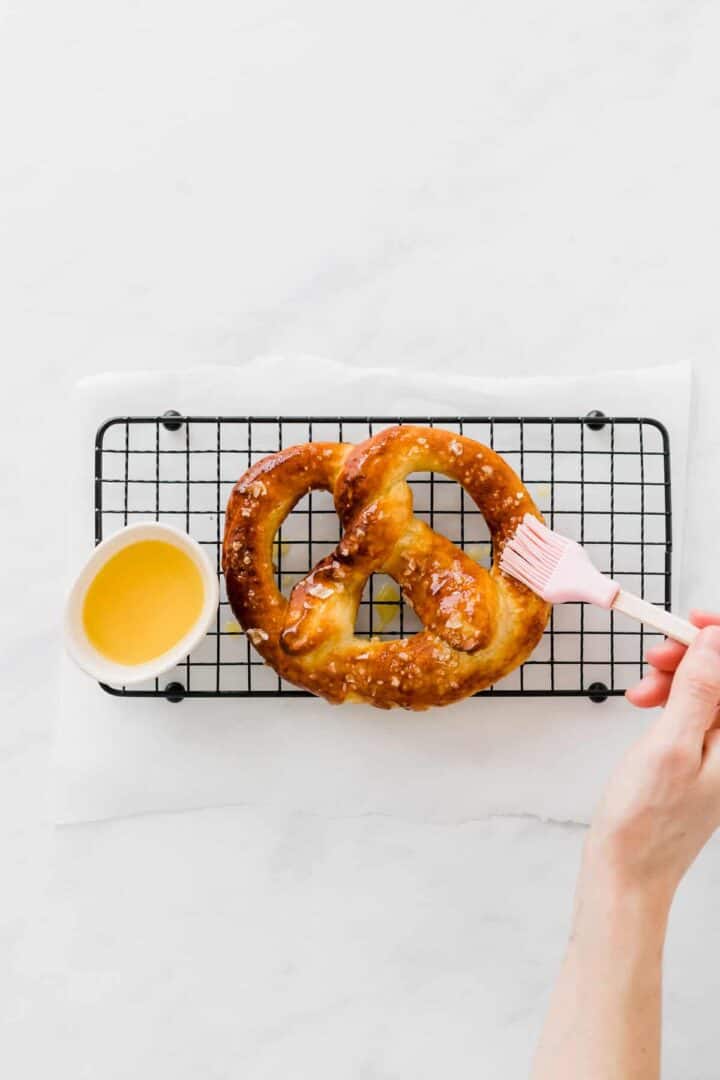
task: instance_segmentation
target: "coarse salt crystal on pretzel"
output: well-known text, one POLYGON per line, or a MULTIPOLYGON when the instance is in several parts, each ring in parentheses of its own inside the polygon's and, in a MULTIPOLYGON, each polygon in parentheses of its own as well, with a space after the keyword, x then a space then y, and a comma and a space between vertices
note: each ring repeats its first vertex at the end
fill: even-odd
POLYGON ((335 443, 308 443, 278 451, 253 465, 236 484, 228 501, 222 559, 229 602, 236 617, 265 661, 286 680, 334 702, 365 702, 378 707, 418 709, 455 702, 500 680, 528 657, 542 636, 551 607, 528 589, 499 570, 498 561, 503 548, 526 512, 543 519, 519 477, 496 452, 462 435, 433 428, 404 425, 386 429, 357 446, 335 443), (294 586, 288 601, 277 589, 272 548, 278 529, 297 502, 314 488, 331 491, 344 533, 337 547, 294 586), (414 515, 412 493, 405 478, 416 471, 441 473, 461 484, 486 519, 493 542, 493 564, 489 571, 414 515), (354 636, 356 615, 366 581, 373 572, 391 575, 423 624, 422 632, 396 641, 369 640, 354 636))

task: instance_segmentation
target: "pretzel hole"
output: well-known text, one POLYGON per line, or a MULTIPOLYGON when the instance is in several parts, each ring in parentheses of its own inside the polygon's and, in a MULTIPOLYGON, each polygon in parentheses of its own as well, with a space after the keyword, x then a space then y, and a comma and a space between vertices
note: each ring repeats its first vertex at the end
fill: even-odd
POLYGON ((434 531, 448 539, 486 569, 492 564, 492 546, 490 534, 483 515, 473 500, 460 484, 440 473, 428 472, 411 473, 406 479, 413 493, 414 515, 430 526, 434 531))
POLYGON ((385 574, 372 574, 366 583, 359 603, 354 632, 356 636, 364 638, 378 638, 382 640, 396 640, 401 637, 411 635, 422 630, 422 625, 409 605, 403 599, 400 588, 394 580, 385 574))
POLYGON ((272 547, 272 558, 277 586, 280 591, 287 599, 296 584, 310 572, 317 563, 335 548, 341 535, 341 530, 331 494, 322 490, 314 490, 303 497, 289 514, 275 536, 272 547))

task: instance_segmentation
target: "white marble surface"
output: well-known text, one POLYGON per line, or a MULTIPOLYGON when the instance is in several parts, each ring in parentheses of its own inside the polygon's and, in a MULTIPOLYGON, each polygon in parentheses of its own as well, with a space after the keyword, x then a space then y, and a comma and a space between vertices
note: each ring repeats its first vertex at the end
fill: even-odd
MULTIPOLYGON (((2 606, 0 765, 0 1069, 14 1078, 269 1078, 523 1077, 562 946, 582 831, 528 820, 492 819, 451 826, 409 824, 378 817, 334 820, 234 809, 52 830, 45 810, 50 722, 55 704, 64 517, 62 405, 76 376, 92 371, 236 362, 261 351, 325 353, 358 365, 393 363, 459 371, 568 372, 693 359, 698 384, 688 529, 700 552, 700 535, 720 526, 714 479, 720 440, 716 421, 720 170, 715 146, 720 104, 716 49, 720 11, 706 2, 571 4, 368 3, 351 9, 327 2, 106 5, 34 0, 0 7, 0 354, 3 363, 2 606)), ((668 950, 665 1075, 690 1080, 716 1077, 720 856, 716 843, 700 859, 677 901, 668 950)), ((697 557, 688 576, 688 600, 720 604, 714 564, 697 557)))

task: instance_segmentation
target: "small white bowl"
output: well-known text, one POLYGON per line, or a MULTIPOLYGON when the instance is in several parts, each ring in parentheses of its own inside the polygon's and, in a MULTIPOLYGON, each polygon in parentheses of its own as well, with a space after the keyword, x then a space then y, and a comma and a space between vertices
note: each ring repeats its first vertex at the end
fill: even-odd
POLYGON ((217 611, 219 599, 219 589, 217 576, 201 546, 185 532, 163 524, 152 522, 127 526, 97 546, 81 571, 70 591, 65 609, 64 626, 65 643, 68 653, 83 670, 102 683, 127 686, 161 675, 174 667, 190 653, 205 635, 217 611), (179 548, 193 560, 202 577, 204 596, 202 610, 193 626, 173 648, 143 664, 125 665, 110 660, 97 650, 88 639, 83 622, 83 607, 88 588, 104 564, 121 549, 142 540, 162 540, 179 548))

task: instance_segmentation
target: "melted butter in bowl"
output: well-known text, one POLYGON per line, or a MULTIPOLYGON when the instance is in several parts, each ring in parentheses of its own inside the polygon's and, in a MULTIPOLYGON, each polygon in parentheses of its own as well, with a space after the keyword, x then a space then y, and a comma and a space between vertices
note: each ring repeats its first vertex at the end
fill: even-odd
POLYGON ((140 540, 121 549, 106 562, 92 581, 86 593, 83 608, 83 623, 90 643, 109 660, 122 664, 133 665, 151 661, 171 649, 189 632, 201 613, 204 598, 203 581, 197 565, 182 549, 162 540, 140 540))
POLYGON ((65 627, 68 651, 83 669, 100 681, 124 686, 157 676, 180 662, 205 634, 218 606, 218 580, 200 546, 186 534, 156 522, 128 527, 98 546, 76 581, 68 599, 65 627))

